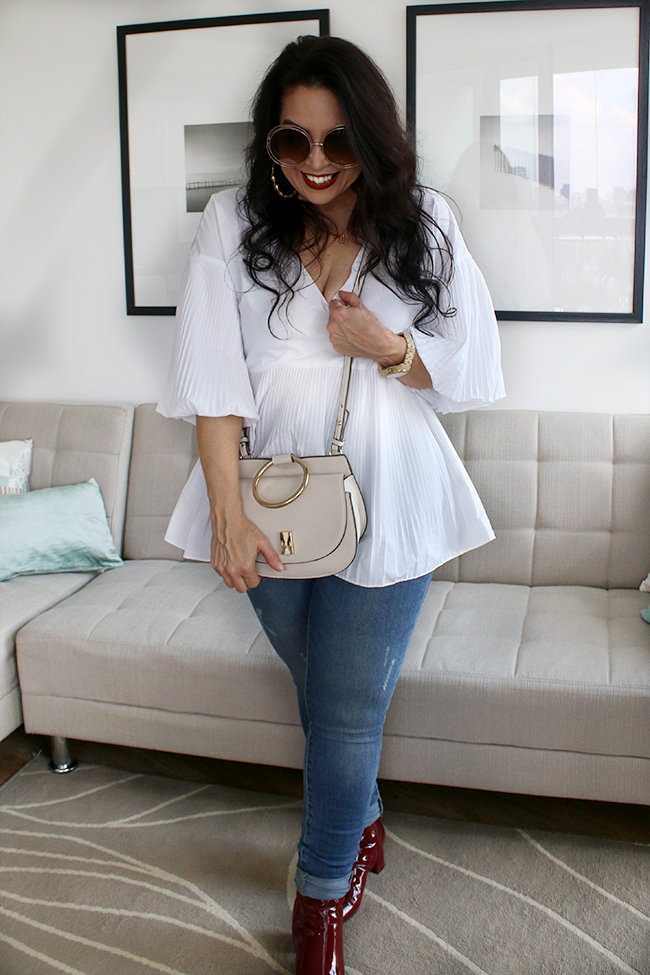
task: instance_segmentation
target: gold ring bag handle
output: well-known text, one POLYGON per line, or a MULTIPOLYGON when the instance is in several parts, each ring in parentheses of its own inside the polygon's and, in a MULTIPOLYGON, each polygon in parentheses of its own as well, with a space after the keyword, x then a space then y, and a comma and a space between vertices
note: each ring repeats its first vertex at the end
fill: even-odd
POLYGON ((263 500, 259 494, 259 483, 263 475, 277 462, 276 457, 269 460, 259 469, 252 482, 252 493, 255 500, 259 504, 267 508, 281 508, 295 501, 303 493, 309 482, 310 474, 307 466, 304 461, 292 454, 290 456, 292 462, 301 466, 303 470, 303 479, 298 489, 286 499, 278 502, 271 502, 263 500))
MULTIPOLYGON (((347 458, 342 452, 345 429, 348 417, 347 402, 351 373, 352 357, 345 356, 337 415, 329 454, 302 458, 292 454, 277 455, 270 458, 255 458, 251 455, 248 431, 243 429, 240 444, 240 489, 244 514, 263 531, 286 565, 282 578, 317 578, 342 572, 352 561, 366 526, 366 512, 363 498, 347 458), (302 473, 301 482, 296 486, 296 473, 302 473)), ((255 565, 259 576, 279 578, 280 574, 259 555, 255 565)), ((355 282, 353 292, 359 295, 366 275, 362 265, 355 282)))

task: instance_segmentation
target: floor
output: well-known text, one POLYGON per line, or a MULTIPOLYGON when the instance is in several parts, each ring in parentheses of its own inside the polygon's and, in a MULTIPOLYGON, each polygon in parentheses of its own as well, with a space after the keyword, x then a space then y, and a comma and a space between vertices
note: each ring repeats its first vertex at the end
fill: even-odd
MULTIPOLYGON (((380 784, 385 809, 448 819, 578 834, 636 842, 650 843, 650 806, 533 796, 384 780, 380 784)), ((162 775, 183 780, 222 784, 234 787, 295 797, 303 795, 301 771, 98 743, 71 741, 71 751, 79 762, 106 765, 138 773, 162 775)), ((0 784, 6 781, 37 753, 49 754, 49 739, 43 736, 27 734, 21 726, 0 743, 0 784)))

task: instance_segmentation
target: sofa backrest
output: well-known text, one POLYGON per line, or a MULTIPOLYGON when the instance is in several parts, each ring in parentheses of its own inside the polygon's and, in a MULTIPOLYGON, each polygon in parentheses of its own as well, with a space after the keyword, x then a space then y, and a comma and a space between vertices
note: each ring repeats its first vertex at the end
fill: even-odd
POLYGON ((650 416, 582 413, 487 410, 439 417, 483 500, 497 537, 493 542, 446 564, 437 571, 435 578, 457 581, 498 582, 532 585, 578 585, 608 588, 637 588, 650 570, 650 416))
MULTIPOLYGON (((496 540, 441 567, 434 577, 454 581, 499 582, 528 585, 583 585, 610 588, 637 588, 650 569, 650 416, 494 410, 484 410, 439 417, 478 490, 496 532, 496 540)), ((162 539, 172 510, 198 455, 193 425, 160 417, 151 404, 136 409, 125 540, 126 558, 181 558, 180 552, 162 539)))
POLYGON ((135 415, 124 546, 124 557, 132 559, 147 559, 151 558, 182 559, 182 552, 164 541, 164 535, 173 509, 198 455, 194 426, 186 421, 166 419, 156 412, 153 403, 136 407, 135 415))
POLYGON ((33 439, 33 449, 30 485, 32 490, 84 482, 94 476, 101 490, 109 524, 117 551, 121 553, 125 516, 128 475, 134 414, 133 406, 122 405, 70 405, 46 403, 6 403, 0 403, 0 441, 33 439))

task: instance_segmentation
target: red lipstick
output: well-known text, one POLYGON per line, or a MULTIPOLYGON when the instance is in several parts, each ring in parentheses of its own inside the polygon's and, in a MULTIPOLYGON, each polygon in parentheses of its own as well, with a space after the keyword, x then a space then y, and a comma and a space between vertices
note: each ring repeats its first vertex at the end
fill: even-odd
POLYGON ((306 185, 310 188, 316 190, 326 189, 332 186, 340 174, 338 172, 331 174, 323 174, 323 176, 327 175, 328 179, 322 179, 322 177, 315 177, 314 174, 307 174, 303 172, 301 174, 306 185), (316 179, 320 180, 317 182, 314 180, 316 179))

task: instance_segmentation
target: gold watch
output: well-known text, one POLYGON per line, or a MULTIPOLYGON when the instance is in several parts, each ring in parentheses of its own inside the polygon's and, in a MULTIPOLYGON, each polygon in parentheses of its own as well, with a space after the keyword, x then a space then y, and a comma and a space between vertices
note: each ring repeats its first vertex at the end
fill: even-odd
POLYGON ((410 371, 416 351, 414 340, 409 332, 402 332, 397 333, 406 339, 407 347, 405 356, 402 362, 388 367, 383 367, 378 363, 379 372, 384 377, 400 377, 405 375, 410 371))

